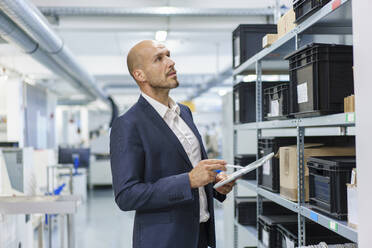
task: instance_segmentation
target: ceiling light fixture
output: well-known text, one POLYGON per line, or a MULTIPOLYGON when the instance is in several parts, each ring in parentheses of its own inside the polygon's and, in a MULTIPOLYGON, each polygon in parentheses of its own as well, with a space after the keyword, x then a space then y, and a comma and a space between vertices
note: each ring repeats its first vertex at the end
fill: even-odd
POLYGON ((155 40, 161 42, 162 42, 166 41, 167 35, 167 31, 161 30, 159 31, 157 31, 155 35, 155 40))
POLYGON ((218 95, 220 96, 224 96, 227 92, 226 90, 222 90, 222 89, 218 91, 218 95))

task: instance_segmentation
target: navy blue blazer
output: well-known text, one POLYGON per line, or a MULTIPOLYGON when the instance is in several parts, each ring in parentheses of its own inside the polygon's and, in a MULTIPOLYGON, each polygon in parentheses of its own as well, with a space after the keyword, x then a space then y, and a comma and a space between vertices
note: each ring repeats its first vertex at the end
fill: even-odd
MULTIPOLYGON (((136 210, 133 233, 133 248, 170 248, 174 247, 185 248, 196 248, 198 243, 200 210, 198 189, 191 189, 188 174, 193 167, 186 153, 177 137, 157 112, 141 95, 138 102, 123 115, 115 120, 112 127, 110 137, 110 145, 111 165, 115 198, 117 204, 122 211, 136 210)), ((215 225, 214 220, 213 197, 222 202, 226 196, 218 193, 213 188, 211 184, 205 186, 210 216, 208 223, 208 245, 215 248, 215 225)), ((188 107, 180 104, 180 116, 195 134, 200 143, 202 160, 207 158, 200 134, 193 122, 192 114, 188 107)))

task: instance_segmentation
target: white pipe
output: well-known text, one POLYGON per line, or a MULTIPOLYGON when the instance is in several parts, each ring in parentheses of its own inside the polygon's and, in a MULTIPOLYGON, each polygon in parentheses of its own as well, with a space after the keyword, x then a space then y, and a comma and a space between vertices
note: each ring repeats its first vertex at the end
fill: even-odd
POLYGON ((86 91, 109 104, 106 94, 96 86, 96 80, 80 65, 66 46, 64 46, 62 39, 54 32, 47 21, 37 8, 32 3, 27 0, 0 0, 0 7, 13 22, 14 22, 38 43, 44 50, 49 52, 54 60, 66 71, 72 76, 79 81, 86 91))

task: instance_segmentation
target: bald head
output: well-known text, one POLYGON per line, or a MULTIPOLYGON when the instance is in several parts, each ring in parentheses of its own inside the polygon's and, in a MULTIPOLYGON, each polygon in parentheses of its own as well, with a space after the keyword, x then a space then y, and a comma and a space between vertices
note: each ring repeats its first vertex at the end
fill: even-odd
POLYGON ((135 46, 131 48, 127 56, 127 64, 129 73, 133 76, 133 71, 136 69, 142 69, 143 67, 143 63, 145 58, 146 50, 153 47, 157 45, 157 41, 147 40, 143 40, 135 45, 135 46))
POLYGON ((140 88, 143 92, 154 91, 157 89, 164 90, 168 90, 177 87, 178 85, 177 77, 175 67, 175 62, 170 57, 170 51, 165 46, 165 45, 156 41, 149 40, 145 40, 138 43, 131 48, 127 56, 127 64, 129 72, 140 88))

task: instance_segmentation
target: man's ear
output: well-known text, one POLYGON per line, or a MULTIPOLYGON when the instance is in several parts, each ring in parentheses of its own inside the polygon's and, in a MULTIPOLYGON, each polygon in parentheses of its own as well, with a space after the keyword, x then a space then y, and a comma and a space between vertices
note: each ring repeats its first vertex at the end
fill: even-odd
POLYGON ((145 82, 146 80, 146 76, 143 70, 139 69, 135 69, 132 74, 133 74, 133 77, 137 80, 135 81, 141 82, 145 82))

